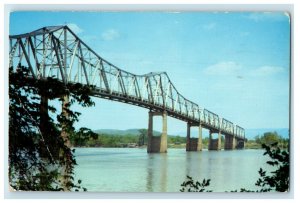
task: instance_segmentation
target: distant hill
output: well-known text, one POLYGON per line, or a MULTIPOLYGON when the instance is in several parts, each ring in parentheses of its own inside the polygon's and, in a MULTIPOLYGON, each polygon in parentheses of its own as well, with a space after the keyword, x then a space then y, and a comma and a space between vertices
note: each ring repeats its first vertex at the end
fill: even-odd
MULTIPOLYGON (((130 129, 124 130, 108 129, 97 129, 99 130, 94 130, 94 132, 99 134, 104 133, 102 134, 118 135, 129 135, 127 134, 134 135, 138 135, 140 134, 139 130, 141 129, 130 129)), ((153 133, 156 136, 158 136, 162 133, 154 130, 153 133)))

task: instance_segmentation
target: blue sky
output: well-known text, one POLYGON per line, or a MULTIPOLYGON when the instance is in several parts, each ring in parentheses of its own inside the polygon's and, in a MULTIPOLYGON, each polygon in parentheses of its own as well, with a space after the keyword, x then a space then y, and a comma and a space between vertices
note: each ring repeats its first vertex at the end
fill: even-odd
MULTIPOLYGON (((288 128, 289 122, 289 99, 290 29, 289 18, 285 13, 223 12, 175 12, 171 13, 165 12, 15 12, 10 15, 10 34, 18 34, 32 31, 41 27, 52 25, 68 25, 85 42, 101 56, 122 69, 137 74, 159 71, 166 71, 180 93, 190 100, 245 128, 288 128)), ((95 98, 96 106, 87 109, 83 109, 77 106, 73 108, 82 112, 80 121, 76 127, 84 126, 94 129, 116 129, 147 128, 149 110, 116 102, 95 98)), ((168 131, 171 135, 186 131, 186 123, 168 117, 168 131)), ((161 130, 161 118, 155 118, 155 130, 161 130)))

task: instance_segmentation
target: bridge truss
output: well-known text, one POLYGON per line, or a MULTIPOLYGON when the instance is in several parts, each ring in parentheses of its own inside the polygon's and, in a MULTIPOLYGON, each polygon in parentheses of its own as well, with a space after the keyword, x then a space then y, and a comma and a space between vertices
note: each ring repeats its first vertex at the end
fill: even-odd
POLYGON ((9 66, 15 70, 19 64, 29 68, 31 76, 35 79, 46 79, 50 77, 56 78, 66 84, 71 83, 79 83, 94 87, 93 97, 94 96, 140 106, 155 111, 166 111, 168 115, 184 121, 196 124, 200 124, 206 128, 227 135, 231 135, 245 140, 245 131, 242 127, 235 125, 231 122, 206 109, 201 108, 195 103, 187 99, 181 94, 177 90, 172 82, 166 72, 153 72, 142 75, 136 75, 123 70, 102 58, 86 44, 67 26, 49 26, 24 34, 10 36, 9 66))

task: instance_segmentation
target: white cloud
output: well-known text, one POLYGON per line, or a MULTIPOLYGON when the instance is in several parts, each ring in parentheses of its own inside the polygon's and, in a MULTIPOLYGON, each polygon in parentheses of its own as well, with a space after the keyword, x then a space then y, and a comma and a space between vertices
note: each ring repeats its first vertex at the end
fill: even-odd
POLYGON ((254 76, 266 76, 273 75, 275 74, 284 72, 284 68, 283 67, 273 66, 262 66, 258 68, 253 70, 252 72, 251 70, 251 75, 254 76))
POLYGON ((265 21, 283 21, 288 19, 289 21, 289 16, 285 14, 287 13, 281 12, 253 12, 255 13, 251 13, 245 17, 256 22, 265 21))
POLYGON ((245 37, 249 36, 250 34, 250 32, 242 32, 241 31, 240 36, 245 37))
POLYGON ((77 24, 73 23, 70 23, 66 25, 76 34, 82 33, 83 31, 77 24))
POLYGON ((231 61, 227 61, 223 62, 220 62, 216 64, 209 66, 204 69, 204 73, 208 75, 237 75, 241 69, 241 67, 238 63, 231 61))
POLYGON ((215 28, 216 27, 216 23, 209 23, 204 25, 201 27, 205 30, 211 30, 215 28))
POLYGON ((111 41, 116 39, 120 37, 120 35, 118 31, 114 29, 110 29, 105 31, 101 34, 102 39, 106 41, 111 41))

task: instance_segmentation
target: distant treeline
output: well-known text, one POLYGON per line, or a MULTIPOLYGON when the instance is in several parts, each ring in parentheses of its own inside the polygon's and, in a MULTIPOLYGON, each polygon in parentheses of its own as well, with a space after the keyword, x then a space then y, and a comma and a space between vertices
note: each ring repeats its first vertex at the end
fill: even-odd
MULTIPOLYGON (((96 133, 84 128, 74 133, 71 137, 71 142, 74 147, 145 147, 147 144, 147 129, 139 129, 139 135, 133 134, 120 135, 116 134, 96 133)), ((267 132, 262 135, 257 135, 254 140, 248 140, 245 145, 245 149, 246 148, 256 149, 261 148, 261 144, 271 144, 276 142, 280 144, 278 145, 283 148, 287 148, 289 143, 289 139, 283 138, 275 132, 267 132)), ((186 141, 186 137, 168 135, 168 148, 185 148, 186 141)), ((209 138, 205 137, 202 141, 204 150, 208 148, 209 138)), ((222 148, 224 148, 224 137, 222 137, 222 148)))
POLYGON ((274 143, 278 143, 278 146, 281 148, 288 148, 289 146, 289 138, 284 138, 281 136, 275 131, 276 132, 267 132, 262 135, 258 135, 252 140, 248 140, 246 143, 245 147, 248 148, 254 149, 259 148, 261 148, 261 145, 264 144, 269 145, 274 143))

